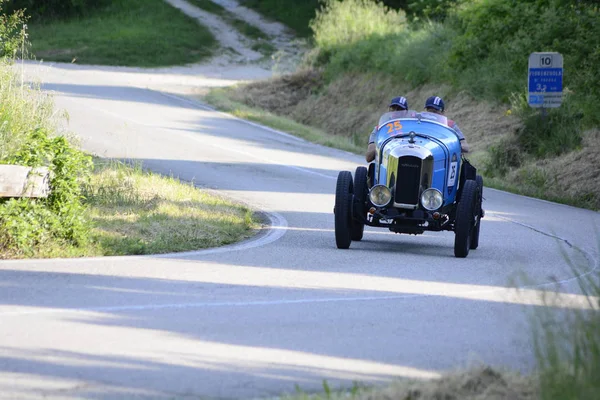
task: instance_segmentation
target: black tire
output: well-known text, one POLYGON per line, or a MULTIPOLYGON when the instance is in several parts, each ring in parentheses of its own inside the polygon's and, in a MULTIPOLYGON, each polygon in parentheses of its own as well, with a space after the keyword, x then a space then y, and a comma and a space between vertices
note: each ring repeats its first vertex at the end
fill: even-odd
POLYGON ((335 237, 337 247, 341 249, 349 249, 351 242, 352 218, 353 192, 352 174, 348 171, 341 171, 338 176, 336 188, 335 209, 335 213, 334 217, 335 223, 335 237))
POLYGON ((481 175, 477 175, 476 178, 476 182, 479 188, 480 188, 480 193, 482 197, 483 195, 483 177, 481 175))
POLYGON ((351 232, 351 239, 354 241, 358 241, 362 240, 364 232, 364 227, 365 225, 364 220, 366 213, 366 200, 368 193, 367 181, 368 175, 367 167, 357 167, 354 177, 354 191, 355 209, 356 211, 351 232))
POLYGON ((479 245, 479 241, 481 225, 482 210, 483 188, 483 178, 480 174, 476 176, 476 181, 478 189, 476 201, 475 214, 475 220, 476 224, 473 230, 471 239, 470 248, 471 250, 477 249, 479 245))
POLYGON ((471 245, 471 240, 473 232, 476 208, 476 202, 478 191, 477 181, 472 180, 466 180, 463 190, 460 202, 458 203, 455 224, 455 238, 454 253, 457 258, 464 258, 468 256, 471 245))

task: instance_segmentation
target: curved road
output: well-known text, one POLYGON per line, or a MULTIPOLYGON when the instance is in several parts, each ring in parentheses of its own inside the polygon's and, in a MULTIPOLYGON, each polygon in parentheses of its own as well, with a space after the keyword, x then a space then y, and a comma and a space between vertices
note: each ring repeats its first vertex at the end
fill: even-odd
POLYGON ((588 274, 598 266, 597 230, 600 225, 600 214, 487 189, 480 248, 461 260, 453 257, 453 234, 397 235, 381 230, 366 230, 365 239, 344 252, 335 248, 332 213, 336 174, 363 164, 361 157, 316 145, 211 111, 196 103, 147 87, 164 90, 184 79, 123 71, 60 65, 38 67, 28 63, 26 73, 44 80, 44 89, 56 92, 56 105, 70 112, 70 129, 80 135, 86 149, 105 156, 141 160, 149 168, 217 189, 268 213, 272 226, 248 242, 220 249, 162 256, 0 262, 0 398, 245 398, 269 396, 293 391, 296 383, 306 390, 318 390, 326 378, 331 386, 348 385, 354 380, 381 384, 396 377, 434 378, 444 371, 481 362, 528 371, 533 365, 527 314, 541 307, 539 293, 559 281, 557 308, 583 307, 574 273, 563 259, 563 252, 578 263, 578 274, 588 274), (530 288, 517 291, 510 289, 514 282, 526 282, 530 288))

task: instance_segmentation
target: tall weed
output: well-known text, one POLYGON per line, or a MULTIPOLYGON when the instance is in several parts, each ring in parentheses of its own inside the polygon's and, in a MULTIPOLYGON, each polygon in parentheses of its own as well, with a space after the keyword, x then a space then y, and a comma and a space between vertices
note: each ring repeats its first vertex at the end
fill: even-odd
POLYGON ((546 400, 596 399, 600 391, 600 316, 600 283, 597 271, 585 273, 583 268, 573 263, 570 259, 566 258, 574 275, 579 277, 578 282, 582 291, 587 297, 589 305, 588 309, 577 309, 559 313, 552 309, 538 310, 533 319, 534 332, 533 341, 539 369, 541 399, 546 400))

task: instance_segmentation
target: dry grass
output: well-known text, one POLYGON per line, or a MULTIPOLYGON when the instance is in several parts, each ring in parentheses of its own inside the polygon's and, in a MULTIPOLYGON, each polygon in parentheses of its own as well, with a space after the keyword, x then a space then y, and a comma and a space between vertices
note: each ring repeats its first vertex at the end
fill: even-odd
POLYGON ((319 400, 323 399, 332 400, 350 399, 355 400, 531 400, 539 398, 537 383, 534 379, 525 377, 512 372, 500 372, 488 367, 480 367, 466 371, 447 374, 438 380, 424 381, 416 381, 398 380, 387 386, 356 389, 349 391, 344 390, 333 392, 328 388, 325 394, 314 394, 310 395, 302 393, 285 398, 289 400, 319 400))
POLYGON ((284 131, 312 142, 358 154, 363 151, 362 146, 358 146, 348 138, 343 136, 335 136, 317 128, 302 124, 285 117, 279 116, 264 109, 256 107, 252 107, 235 100, 229 88, 220 88, 211 90, 208 94, 199 93, 191 97, 208 103, 223 111, 229 112, 238 117, 259 123, 280 130, 284 131))
POLYGON ((257 107, 279 115, 288 116, 293 112, 300 102, 304 101, 323 87, 324 81, 321 73, 315 70, 310 69, 288 75, 285 75, 266 81, 257 82, 238 87, 230 92, 230 99, 243 103, 251 107, 257 107))
POLYGON ((406 96, 412 109, 421 110, 427 97, 435 94, 445 97, 448 107, 448 115, 457 121, 468 137, 475 151, 482 149, 498 140, 499 136, 516 130, 520 125, 516 117, 507 115, 505 108, 474 100, 465 94, 452 96, 449 87, 443 87, 428 85, 411 90, 398 83, 398 79, 382 74, 366 74, 350 73, 338 78, 325 87, 321 72, 314 70, 304 70, 294 74, 237 87, 229 92, 229 97, 252 107, 261 108, 278 115, 290 118, 300 123, 319 128, 328 133, 353 139, 357 145, 365 144, 371 130, 381 113, 385 111, 391 98, 400 95, 406 96))
POLYGON ((582 149, 568 153, 562 156, 543 160, 531 161, 517 169, 511 170, 504 179, 509 182, 514 182, 530 190, 528 194, 533 194, 537 191, 539 196, 547 198, 560 197, 555 200, 595 209, 600 209, 600 131, 595 130, 585 132, 582 149))

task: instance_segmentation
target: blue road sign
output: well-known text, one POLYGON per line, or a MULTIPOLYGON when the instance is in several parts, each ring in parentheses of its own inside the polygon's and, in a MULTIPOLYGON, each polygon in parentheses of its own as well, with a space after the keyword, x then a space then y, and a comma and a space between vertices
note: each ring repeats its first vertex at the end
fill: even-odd
POLYGON ((563 68, 531 68, 529 71, 529 92, 546 92, 544 93, 553 92, 563 92, 563 68))
POLYGON ((563 59, 561 54, 557 53, 532 53, 529 58, 528 91, 528 102, 531 107, 542 107, 546 108, 553 107, 559 107, 562 101, 563 83, 563 59))

